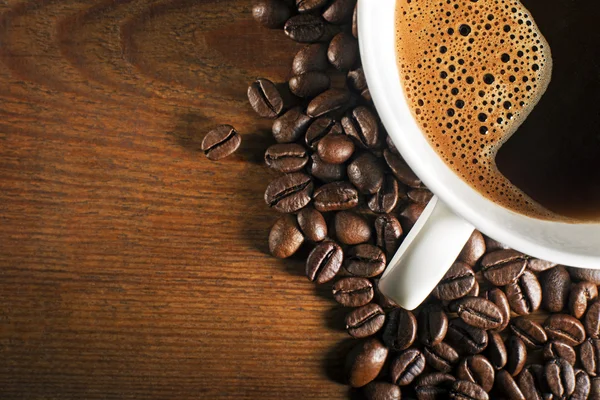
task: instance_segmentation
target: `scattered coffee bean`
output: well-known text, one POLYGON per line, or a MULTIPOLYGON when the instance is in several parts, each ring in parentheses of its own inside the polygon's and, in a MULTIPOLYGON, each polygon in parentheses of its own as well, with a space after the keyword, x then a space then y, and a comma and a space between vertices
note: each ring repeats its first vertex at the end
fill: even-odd
POLYGON ((325 137, 330 134, 342 134, 342 128, 340 123, 330 118, 326 117, 322 117, 315 120, 311 124, 308 128, 306 133, 305 140, 308 147, 315 151, 318 149, 318 145, 319 141, 325 137))
POLYGON ((317 118, 332 112, 337 111, 348 106, 351 99, 351 96, 349 90, 333 88, 327 90, 316 97, 310 102, 307 108, 307 115, 313 118, 317 118))
POLYGON ((345 179, 346 175, 346 168, 347 168, 345 164, 332 164, 326 163, 320 159, 317 154, 312 154, 307 170, 314 178, 318 179, 323 182, 328 183, 336 182, 345 179))
POLYGON ((512 400, 526 400, 525 396, 524 396, 519 387, 512 376, 505 370, 501 370, 496 373, 496 378, 494 384, 494 386, 498 392, 504 395, 507 399, 512 400))
POLYGON ((312 120, 302 112, 300 107, 294 107, 281 116, 273 123, 272 132, 274 137, 278 143, 290 143, 296 141, 305 134, 312 120))
POLYGON ((421 180, 419 179, 400 156, 392 152, 385 148, 384 153, 384 158, 390 169, 399 181, 413 188, 421 188, 422 184, 421 180))
POLYGON ((580 319, 585 313, 589 302, 596 299, 598 296, 597 286, 590 282, 583 281, 576 284, 574 284, 570 291, 568 305, 569 312, 576 318, 580 319))
POLYGON ((309 280, 321 284, 329 281, 335 277, 339 270, 343 262, 343 251, 340 246, 333 242, 329 241, 326 241, 319 244, 312 250, 307 259, 306 264, 306 274, 309 280))
POLYGON ((600 378, 592 378, 591 381, 590 395, 589 398, 591 400, 596 400, 600 399, 600 378))
POLYGON ((574 367, 576 360, 576 353, 573 347, 569 345, 562 342, 553 340, 546 343, 543 350, 543 356, 545 361, 551 360, 555 358, 560 358, 564 359, 568 362, 574 367))
POLYGON ((472 297, 468 296, 455 300, 449 305, 449 310, 452 312, 456 312, 463 321, 474 327, 486 330, 498 328, 502 323, 502 314, 496 305, 490 301, 480 297, 472 297))
MULTIPOLYGON (((470 296, 475 297, 479 296, 479 292, 480 288, 479 284, 476 280, 475 283, 473 287, 467 294, 467 296, 470 296)), ((501 329, 499 328, 501 327, 497 328, 495 329, 501 329)), ((504 325, 504 322, 503 323, 504 325)))
POLYGON ((304 237, 299 228, 296 218, 292 215, 287 214, 280 217, 275 223, 271 229, 268 240, 270 253, 277 258, 287 258, 294 254, 300 247, 304 241, 304 237))
POLYGON ((295 95, 302 98, 307 98, 316 96, 330 88, 330 78, 326 73, 314 71, 292 77, 289 81, 289 87, 291 92, 295 95))
POLYGON ((356 309, 349 313, 346 318, 346 328, 351 337, 358 338, 364 338, 373 335, 380 330, 383 326, 386 318, 385 313, 379 305, 372 303, 371 303, 356 309))
POLYGON ((415 317, 412 312, 399 308, 398 308, 391 311, 388 315, 387 321, 383 333, 383 341, 387 347, 397 351, 401 351, 411 347, 416 338, 417 330, 417 322, 415 317))
POLYGON ((376 193, 372 195, 368 201, 368 206, 370 210, 376 213, 389 213, 395 208, 401 196, 400 187, 395 178, 391 175, 385 175, 381 186, 376 193))
POLYGON ((517 378, 518 387, 526 400, 544 400, 542 393, 543 392, 542 385, 545 386, 546 382, 544 375, 544 366, 537 364, 531 364, 523 369, 517 378))
POLYGON ((274 83, 267 79, 263 78, 260 78, 249 86, 247 94, 250 104, 256 113, 263 118, 269 118, 273 119, 280 115, 284 106, 283 98, 274 83))
POLYGON ((581 364, 587 373, 591 376, 595 377, 600 375, 600 339, 596 338, 589 338, 581 344, 579 348, 579 352, 580 360, 581 364))
POLYGON ((496 286, 505 286, 515 281, 523 272, 527 264, 527 261, 523 254, 513 250, 498 250, 487 254, 481 259, 481 264, 483 276, 491 283, 496 286))
POLYGON ((341 210, 346 210, 355 207, 358 203, 358 193, 355 187, 349 183, 345 182, 334 182, 322 186, 315 191, 314 196, 314 205, 316 209, 323 212, 341 210))
POLYGON ((342 134, 329 134, 319 141, 317 148, 319 157, 326 163, 335 164, 341 164, 348 160, 354 152, 355 148, 354 142, 346 135, 342 134))
POLYGON ((575 389, 569 400, 584 400, 588 399, 589 395, 590 395, 591 383, 589 376, 586 372, 582 370, 576 369, 575 372, 575 389))
POLYGON ((418 336, 421 343, 426 346, 435 346, 443 341, 448 329, 448 318, 440 305, 436 304, 431 304, 424 307, 420 312, 418 316, 418 336))
POLYGON ((325 239, 327 235, 327 224, 322 214, 318 211, 311 207, 305 207, 298 213, 297 218, 298 224, 302 232, 307 239, 314 242, 319 242, 325 239))
MULTIPOLYGON (((432 199, 433 195, 434 194, 427 189, 410 189, 412 190, 408 191, 407 196, 410 200, 416 203, 423 204, 428 204, 431 199, 432 199)), ((461 258, 459 255, 459 259, 461 258)))
POLYGON ((301 49, 295 56, 292 65, 292 75, 301 75, 310 72, 322 72, 326 71, 329 65, 327 57, 327 53, 328 45, 320 43, 316 43, 314 44, 310 44, 301 49))
POLYGON ((582 343, 585 339, 586 335, 584 327, 580 321, 573 317, 567 314, 553 314, 548 317, 544 323, 544 328, 549 338, 557 340, 572 346, 576 346, 582 343))
POLYGON ((281 28, 291 15, 290 9, 283 1, 277 0, 260 0, 253 6, 252 13, 254 19, 262 25, 268 28, 281 28))
POLYGON ((361 387, 366 385, 375 379, 383 367, 387 358, 388 350, 378 339, 372 338, 358 344, 351 350, 346 359, 345 370, 346 379, 352 387, 361 387))
POLYGON ((317 10, 321 8, 327 4, 328 0, 297 0, 295 1, 297 9, 300 13, 304 13, 317 10))
POLYGON ((545 310, 552 312, 561 312, 567 304, 571 283, 569 274, 565 267, 561 266, 557 266, 540 274, 540 283, 542 287, 542 305, 545 310))
POLYGON ((424 210, 425 209, 425 205, 417 203, 411 203, 403 209, 399 215, 399 219, 401 223, 404 230, 407 231, 411 230, 414 225, 424 210))
POLYGON ((400 388, 396 385, 386 382, 380 381, 372 382, 367 385, 363 388, 363 393, 366 400, 401 400, 401 392, 400 388))
POLYGON ((385 214, 377 217, 375 221, 376 245, 382 248, 388 257, 392 256, 395 253, 399 246, 403 231, 399 221, 393 216, 389 214, 385 214))
POLYGON ((380 275, 385 270, 386 264, 386 257, 383 251, 378 247, 368 244, 360 244, 349 249, 347 252, 345 267, 347 272, 354 276, 365 277, 374 277, 380 275))
POLYGON ((305 174, 300 172, 296 172, 281 176, 272 181, 266 189, 264 197, 266 204, 280 212, 291 213, 299 210, 305 206, 311 201, 311 197, 313 190, 313 184, 311 178, 305 174))
POLYGON ((383 184, 384 178, 384 173, 382 164, 380 162, 373 154, 364 152, 357 157, 347 166, 347 174, 350 181, 361 193, 370 194, 376 193, 380 189, 383 184))
POLYGON ((340 304, 347 307, 359 307, 369 303, 373 299, 374 291, 372 283, 368 279, 355 277, 349 277, 347 278, 343 278, 339 280, 334 284, 332 292, 335 300, 340 304))
POLYGON ((482 387, 472 382, 464 380, 457 380, 453 382, 452 387, 449 394, 449 399, 467 400, 488 400, 489 396, 482 387))
POLYGON ((589 337, 597 338, 600 337, 600 301, 597 300, 590 305, 585 315, 584 322, 585 331, 589 337))
POLYGON ((284 31, 286 35, 295 41, 303 43, 310 43, 330 40, 334 31, 331 28, 327 22, 320 17, 309 14, 303 14, 294 16, 287 20, 284 26, 284 31))
POLYGON ((400 386, 405 386, 410 384, 418 376, 422 373, 425 367, 425 358, 419 350, 415 349, 410 349, 402 352, 395 358, 391 365, 391 374, 393 382, 400 386))
POLYGON ((569 273, 574 281, 587 281, 592 283, 596 285, 600 285, 600 269, 589 269, 570 267, 566 267, 569 273))
POLYGON ((359 50, 358 47, 358 41, 350 34, 345 32, 341 32, 334 37, 330 42, 327 55, 330 63, 339 70, 349 69, 353 67, 357 59, 359 50))
POLYGON ((491 253, 492 252, 497 251, 495 250, 509 249, 509 247, 495 240, 484 235, 484 237, 486 245, 486 251, 491 253))
POLYGON ((266 165, 270 168, 279 172, 287 173, 300 171, 308 163, 308 155, 306 150, 302 145, 290 143, 291 144, 276 144, 271 146, 266 150, 264 159, 266 165))
POLYGON ((503 319, 502 324, 494 330, 499 332, 504 330, 508 325, 510 321, 510 308, 508 300, 506 296, 502 290, 498 288, 493 288, 495 289, 488 290, 483 297, 493 302, 499 309, 502 315, 503 319))
POLYGON ((358 39, 358 33, 357 14, 357 6, 355 6, 353 14, 352 23, 352 33, 354 37, 358 39))
POLYGON ((508 356, 506 347, 504 342, 502 338, 498 332, 488 332, 488 345, 485 351, 488 358, 493 367, 498 370, 504 368, 505 364, 506 366, 508 356))
POLYGON ((539 323, 523 317, 518 317, 511 320, 509 326, 512 333, 521 338, 528 348, 540 348, 547 342, 548 338, 545 330, 539 323))
POLYGON ((418 378, 415 388, 416 395, 419 400, 442 400, 448 398, 452 383, 457 379, 450 374, 438 372, 433 373, 423 374, 418 378))
POLYGON ((356 5, 356 0, 333 0, 324 10, 322 14, 323 18, 327 21, 333 24, 343 24, 347 22, 351 19, 355 5, 356 5))
POLYGON ((508 338, 506 345, 507 353, 507 362, 505 368, 506 371, 510 373, 513 377, 517 376, 522 370, 525 364, 527 357, 527 350, 524 342, 517 336, 513 335, 508 338))
POLYGON ((423 354, 426 360, 427 365, 441 372, 450 373, 459 360, 459 354, 451 346, 441 341, 439 344, 431 346, 426 346, 423 350, 423 354))
POLYGON ((458 351, 464 354, 476 354, 481 352, 488 346, 488 336, 486 331, 481 329, 470 326, 460 319, 453 319, 449 324, 445 340, 450 344, 458 351))
POLYGON ((371 228, 367 220, 363 217, 355 213, 347 211, 341 211, 336 213, 334 221, 335 225, 335 232, 336 236, 341 243, 349 245, 354 245, 367 242, 371 237, 371 228))
POLYGON ((375 115, 366 106, 360 106, 355 108, 344 116, 341 122, 344 132, 348 135, 354 138, 361 147, 372 149, 378 147, 380 144, 379 129, 379 124, 375 115))
POLYGON ((355 92, 360 93, 367 88, 367 83, 363 68, 359 66, 359 68, 352 70, 348 72, 346 81, 349 88, 355 92))
POLYGON ((545 370, 546 379, 552 393, 559 398, 565 398, 571 395, 575 389, 575 376, 573 368, 565 359, 557 358, 546 363, 545 370))
POLYGON ((526 270, 513 282, 508 284, 505 288, 506 296, 510 305, 511 310, 520 315, 526 315, 539 309, 542 299, 542 289, 540 284, 535 275, 530 271, 526 270))
POLYGON ((475 274, 471 268, 466 264, 462 262, 455 262, 435 288, 431 294, 438 299, 446 301, 454 300, 465 296, 473 287, 475 283, 475 274))
MULTIPOLYGON (((471 266, 475 266, 479 259, 485 254, 486 250, 484 237, 479 231, 475 230, 463 248, 457 259, 471 266)), ((415 189, 418 190, 426 190, 424 189, 415 189)), ((409 193, 409 199, 410 197, 410 191, 409 193)))
POLYGON ((241 137, 237 131, 230 125, 221 125, 207 133, 202 142, 201 147, 202 150, 208 159, 212 161, 216 161, 224 158, 235 152, 239 147, 241 143, 241 137))
POLYGON ((534 272, 542 272, 555 267, 558 264, 534 258, 529 258, 527 268, 534 272))
POLYGON ((456 375, 458 379, 472 382, 477 384, 483 388, 487 393, 491 390, 493 386, 495 375, 494 369, 486 357, 479 355, 475 355, 464 358, 459 364, 456 370, 456 375))

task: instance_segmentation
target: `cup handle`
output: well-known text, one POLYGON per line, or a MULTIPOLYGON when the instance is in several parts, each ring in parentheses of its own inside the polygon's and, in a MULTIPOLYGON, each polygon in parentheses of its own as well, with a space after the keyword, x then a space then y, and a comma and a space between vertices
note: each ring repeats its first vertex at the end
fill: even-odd
POLYGON ((413 310, 423 302, 449 269, 474 231, 474 227, 451 210, 435 195, 424 210, 388 265, 386 270, 379 282, 379 291, 407 310, 413 310))

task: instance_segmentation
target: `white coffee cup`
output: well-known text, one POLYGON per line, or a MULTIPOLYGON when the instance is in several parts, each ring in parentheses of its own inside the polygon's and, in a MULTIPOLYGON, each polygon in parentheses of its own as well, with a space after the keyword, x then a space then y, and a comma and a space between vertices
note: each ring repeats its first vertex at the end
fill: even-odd
POLYGON ((449 168, 428 143, 412 115, 404 95, 397 66, 395 43, 395 14, 396 0, 358 0, 359 41, 363 67, 374 104, 389 135, 405 160, 418 176, 435 195, 390 262, 379 284, 381 292, 407 309, 414 309, 425 299, 451 266, 475 228, 490 237, 528 255, 569 266, 600 269, 600 223, 570 223, 546 221, 532 218, 513 212, 485 198, 467 184, 449 168))

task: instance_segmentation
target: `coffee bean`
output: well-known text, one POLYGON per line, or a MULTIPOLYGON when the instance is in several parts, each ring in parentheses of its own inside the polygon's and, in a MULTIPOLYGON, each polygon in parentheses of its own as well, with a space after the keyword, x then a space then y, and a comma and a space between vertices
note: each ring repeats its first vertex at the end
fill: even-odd
POLYGON ((542 299, 542 288, 535 275, 526 269, 514 282, 508 284, 505 288, 506 295, 512 311, 520 315, 526 315, 539 309, 542 299))
MULTIPOLYGON (((471 266, 475 266, 476 262, 486 253, 485 241, 482 234, 479 231, 475 230, 463 248, 457 259, 459 261, 461 261, 471 266)), ((410 191, 409 196, 410 198, 410 191)))
POLYGON ((341 267, 343 260, 343 251, 340 246, 333 242, 329 241, 326 241, 319 244, 312 250, 307 259, 306 264, 306 274, 309 280, 321 284, 329 281, 335 277, 341 267))
POLYGON ((342 128, 340 123, 330 118, 326 117, 322 117, 315 120, 311 124, 308 128, 306 133, 305 140, 308 147, 317 152, 318 147, 318 143, 325 137, 330 134, 333 135, 342 133, 342 128))
POLYGON ((543 385, 545 390, 546 383, 544 375, 544 366, 537 364, 531 364, 523 369, 517 378, 518 387, 526 400, 543 400, 542 393, 544 391, 542 388, 543 385))
POLYGON ((345 107, 350 103, 351 97, 350 92, 345 89, 332 88, 327 90, 316 97, 310 102, 307 108, 307 114, 313 118, 317 118, 327 114, 341 109, 345 107))
POLYGON ((296 0, 296 5, 297 9, 300 13, 304 13, 317 10, 321 8, 327 4, 328 0, 296 0))
POLYGON ((596 285, 600 285, 600 269, 589 269, 570 267, 566 267, 569 273, 574 281, 587 281, 592 283, 596 285))
POLYGON ((371 149, 378 147, 380 145, 379 130, 379 125, 376 117, 366 106, 360 106, 355 108, 344 116, 341 122, 344 132, 355 139, 360 146, 371 149))
POLYGON ((216 161, 226 157, 235 152, 239 147, 241 143, 241 137, 235 129, 230 125, 221 125, 207 133, 202 142, 201 149, 209 160, 216 161))
POLYGON ((330 63, 339 70, 348 69, 352 68, 356 62, 359 50, 358 47, 358 41, 350 34, 345 32, 341 32, 334 37, 330 42, 327 55, 330 63))
POLYGON ((383 184, 384 176, 383 166, 377 158, 370 153, 363 153, 354 159, 347 167, 347 174, 350 181, 361 193, 370 194, 376 193, 383 184))
POLYGON ((371 338, 358 344, 351 350, 346 359, 345 370, 345 375, 348 382, 352 387, 362 387, 374 380, 377 376, 383 367, 387 358, 388 352, 387 348, 377 339, 371 338))
POLYGON ((346 307, 359 307, 369 303, 373 298, 374 292, 372 283, 368 279, 355 277, 350 277, 346 278, 342 278, 335 283, 332 290, 334 298, 338 303, 346 307))
POLYGON ((264 159, 266 165, 270 168, 279 172, 289 173, 290 172, 296 172, 304 168, 308 161, 308 155, 306 150, 302 145, 296 144, 276 144, 271 146, 266 150, 264 159))
POLYGON ((357 14, 357 6, 355 6, 353 14, 352 23, 352 33, 355 38, 358 38, 358 33, 357 14))
POLYGON ((304 237, 299 228, 296 218, 292 215, 282 215, 275 223, 271 229, 268 240, 270 253, 274 256, 280 258, 287 258, 294 254, 300 247, 304 241, 304 237))
POLYGON ((488 400, 489 397, 482 387, 472 382, 465 380, 457 380, 453 382, 452 387, 449 394, 449 399, 470 400, 488 400))
POLYGON ((345 164, 332 164, 326 163, 321 160, 317 154, 312 154, 310 162, 307 169, 310 174, 314 177, 324 182, 329 183, 335 182, 343 180, 346 176, 346 168, 347 168, 345 164))
POLYGON ((426 346, 423 350, 427 365, 439 371, 448 373, 452 371, 453 367, 459 362, 459 356, 455 349, 446 343, 440 342, 439 344, 431 346, 426 346))
POLYGON ((364 338, 372 335, 379 331, 383 327, 385 320, 385 314, 383 310, 378 304, 371 303, 354 310, 347 315, 346 320, 346 328, 351 337, 358 338, 364 338))
POLYGON ((507 399, 512 400, 526 400, 525 396, 524 396, 519 387, 512 376, 505 370, 499 370, 496 374, 494 385, 495 389, 499 392, 503 394, 507 399))
POLYGON ((261 0, 254 4, 252 11, 253 18, 262 25, 269 28, 279 28, 283 26, 291 14, 289 7, 283 2, 279 0, 261 0))
POLYGON ((360 93, 367 88, 367 83, 363 68, 359 66, 357 69, 351 70, 348 72, 346 80, 348 87, 355 92, 360 93))
POLYGON ((311 178, 305 174, 300 172, 296 172, 281 176, 272 181, 266 189, 264 197, 266 204, 280 212, 291 213, 299 210, 305 206, 311 201, 311 197, 313 190, 313 184, 311 178))
POLYGON ((302 232, 307 239, 314 242, 319 242, 325 239, 327 235, 327 225, 323 216, 320 212, 311 207, 305 207, 298 213, 297 218, 298 224, 302 232))
POLYGON ((349 249, 347 252, 345 267, 347 272, 354 276, 365 277, 374 277, 380 275, 385 270, 386 264, 386 257, 383 251, 378 247, 368 244, 360 244, 349 249))
POLYGON ((347 211, 341 211, 336 214, 334 219, 336 236, 341 243, 349 245, 354 245, 367 242, 371 237, 371 227, 365 218, 355 213, 347 211))
POLYGON ((289 87, 291 92, 295 95, 302 98, 307 98, 316 96, 330 88, 330 78, 326 73, 314 71, 315 72, 309 72, 292 77, 289 81, 289 87))
POLYGON ((418 376, 422 373, 425 367, 425 359, 422 353, 416 349, 410 349, 402 352, 395 358, 391 365, 391 374, 393 382, 400 386, 404 386, 408 385, 418 376))
POLYGON ((534 258, 530 258, 528 261, 527 268, 534 272, 542 272, 555 267, 558 264, 534 258))
POLYGON ((598 300, 591 304, 587 311, 585 315, 584 322, 585 331, 589 337, 597 338, 600 337, 600 302, 598 300))
POLYGON ((320 43, 313 44, 310 44, 301 49, 295 56, 292 65, 292 75, 301 75, 310 72, 316 72, 314 71, 322 72, 326 71, 329 65, 327 54, 328 45, 320 43))
POLYGON ((502 315, 503 321, 500 326, 494 330, 499 332, 504 330, 510 321, 510 308, 508 300, 506 296, 502 290, 498 288, 494 288, 486 292, 483 297, 493 302, 499 309, 502 315))
POLYGON ((424 307, 420 312, 418 316, 418 336, 421 343, 426 346, 435 346, 443 341, 448 329, 448 318, 440 305, 435 304, 431 304, 424 307))
POLYGON ((574 346, 581 344, 585 339, 586 335, 584 327, 578 319, 566 314, 553 314, 548 317, 544 323, 544 328, 549 338, 564 342, 569 345, 574 346))
POLYGON ((571 282, 569 274, 565 267, 561 266, 556 266, 556 267, 548 270, 540 274, 540 283, 542 287, 542 292, 543 298, 542 305, 545 310, 552 312, 561 312, 566 306, 570 290, 571 282))
POLYGON ((407 196, 410 200, 416 203, 423 204, 428 204, 431 199, 432 199, 433 195, 434 194, 427 189, 410 189, 412 190, 408 191, 407 196))
POLYGON ((569 312, 576 318, 580 319, 585 313, 589 302, 596 299, 598 296, 597 286, 590 282, 583 281, 573 285, 570 292, 568 304, 569 312))
POLYGON ((487 393, 492 389, 495 375, 493 367, 486 357, 479 355, 475 355, 464 358, 458 365, 456 372, 457 378, 463 380, 475 383, 482 387, 487 393))
POLYGON ((323 18, 327 21, 333 24, 342 24, 349 21, 351 19, 354 8, 356 4, 356 0, 333 0, 324 10, 322 14, 323 18))
POLYGON ((546 343, 543 350, 543 355, 545 362, 555 358, 563 358, 573 366, 575 365, 576 359, 576 353, 572 346, 559 341, 554 341, 554 340, 546 343))
POLYGON ((448 398, 452 383, 456 380, 454 376, 446 373, 434 372, 435 373, 423 374, 418 378, 415 389, 418 400, 444 400, 448 398))
POLYGON ((536 322, 522 317, 518 317, 511 320, 509 326, 513 334, 521 338, 528 348, 540 348, 547 342, 548 338, 546 332, 542 326, 536 322))
POLYGON ((587 400, 590 393, 591 386, 591 382, 589 376, 585 371, 581 370, 575 370, 575 389, 573 393, 570 398, 570 400, 587 400))
POLYGON ((464 297, 451 302, 448 309, 452 312, 456 312, 463 321, 474 327, 486 330, 498 328, 502 323, 502 314, 496 305, 492 302, 483 298, 477 297, 464 297))
POLYGON ((484 237, 486 245, 486 251, 491 253, 497 250, 505 249, 509 249, 509 247, 491 238, 484 235, 484 237))
POLYGON ((506 344, 507 354, 507 363, 505 367, 505 370, 510 373, 513 377, 517 376, 522 370, 525 364, 527 357, 527 350, 524 342, 517 336, 511 335, 508 340, 506 344))
POLYGON ((383 341, 387 347, 397 351, 401 351, 411 347, 416 338, 417 330, 417 322, 412 312, 400 308, 392 310, 388 315, 388 318, 383 333, 383 341))
POLYGON ((376 193, 372 195, 368 201, 368 206, 370 210, 376 213, 389 213, 395 208, 401 195, 399 184, 393 176, 389 175, 385 175, 381 186, 376 193))
POLYGON ((384 153, 384 157, 387 164, 390 169, 399 181, 411 187, 416 188, 421 188, 422 184, 421 180, 420 180, 408 166, 404 160, 398 155, 392 152, 385 148, 384 153))
POLYGON ((575 389, 575 377, 573 368, 565 359, 557 358, 546 363, 545 368, 545 373, 548 384, 552 393, 560 398, 564 398, 570 396, 575 389))
POLYGON ((281 116, 273 123, 272 132, 274 137, 278 143, 290 143, 296 141, 305 134, 311 122, 311 119, 303 113, 299 107, 294 107, 281 116))
POLYGON ((448 271, 432 292, 432 295, 438 299, 448 301, 460 298, 466 295, 472 288, 475 282, 475 274, 471 268, 466 264, 462 262, 455 262, 448 271))
POLYGON ((396 385, 386 382, 380 381, 372 382, 367 385, 363 388, 363 393, 366 400, 401 400, 401 392, 400 388, 396 385))
POLYGON ((596 338, 589 338, 581 344, 579 349, 579 353, 581 364, 587 373, 591 376, 595 377, 600 375, 600 339, 596 338))
POLYGON ((403 209, 399 215, 399 219, 401 223, 404 230, 407 231, 411 230, 414 225, 424 210, 425 209, 425 205, 417 203, 411 203, 403 209))
POLYGON ((309 14, 302 14, 294 16, 287 20, 284 26, 284 31, 286 35, 295 41, 303 43, 324 42, 331 39, 332 35, 334 32, 331 26, 324 20, 320 17, 309 14))
POLYGON ((403 231, 399 221, 393 216, 389 214, 385 214, 377 217, 375 221, 376 243, 380 248, 382 248, 388 257, 394 254, 399 247, 403 231))
POLYGON ((391 309, 400 307, 399 305, 392 300, 386 296, 379 290, 378 285, 379 279, 374 279, 375 295, 375 300, 382 308, 387 309, 391 309))
POLYGON ((488 332, 488 345, 486 349, 486 354, 490 362, 495 369, 502 369, 506 365, 508 356, 506 347, 502 338, 498 332, 488 332))
POLYGON ((354 142, 346 135, 342 134, 329 134, 319 141, 317 148, 319 157, 326 163, 337 164, 343 163, 349 159, 354 152, 355 148, 354 142))
POLYGON ((334 182, 322 186, 315 191, 314 196, 314 205, 316 209, 323 212, 341 210, 346 210, 355 207, 358 203, 358 193, 355 187, 349 183, 345 182, 334 182))
POLYGON ((267 79, 263 78, 259 78, 249 86, 247 94, 250 104, 258 115, 264 118, 275 118, 282 112, 284 105, 283 98, 274 83, 267 79))
POLYGON ((487 254, 482 258, 481 263, 483 276, 491 283, 496 286, 504 286, 516 281, 523 272, 527 264, 527 261, 523 254, 512 250, 498 250, 487 254))
POLYGON ((481 329, 470 326, 460 319, 453 319, 449 324, 445 340, 461 353, 470 354, 476 354, 481 352, 488 346, 488 336, 486 331, 481 329))
MULTIPOLYGON (((478 281, 476 280, 473 287, 467 294, 467 296, 476 297, 480 296, 479 295, 480 287, 478 281)), ((498 329, 500 328, 495 328, 498 329)))

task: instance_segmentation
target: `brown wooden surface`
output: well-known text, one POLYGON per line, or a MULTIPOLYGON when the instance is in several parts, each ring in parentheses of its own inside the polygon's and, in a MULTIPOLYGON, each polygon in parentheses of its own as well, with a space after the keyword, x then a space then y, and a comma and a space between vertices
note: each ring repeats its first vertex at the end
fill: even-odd
POLYGON ((259 28, 250 18, 250 0, 222 0, 0 0, 0 399, 170 399, 345 398, 348 391, 334 376, 348 339, 341 330, 343 313, 329 297, 329 285, 318 289, 303 276, 303 263, 275 260, 267 254, 266 237, 276 215, 266 207, 261 197, 271 175, 261 164, 262 152, 271 142, 268 121, 257 120, 246 100, 246 85, 259 75, 279 81, 286 79, 296 45, 279 32, 259 28), (245 140, 238 154, 220 163, 211 163, 197 150, 204 133, 219 123, 234 123, 245 140))

